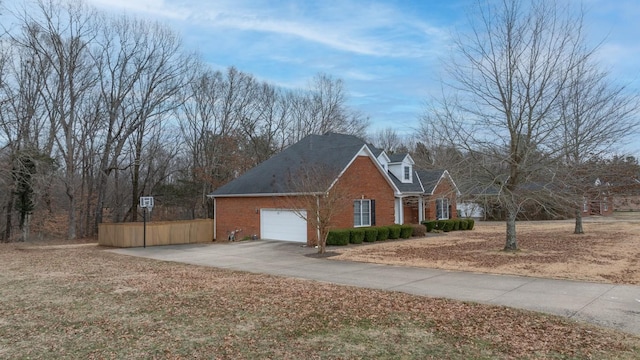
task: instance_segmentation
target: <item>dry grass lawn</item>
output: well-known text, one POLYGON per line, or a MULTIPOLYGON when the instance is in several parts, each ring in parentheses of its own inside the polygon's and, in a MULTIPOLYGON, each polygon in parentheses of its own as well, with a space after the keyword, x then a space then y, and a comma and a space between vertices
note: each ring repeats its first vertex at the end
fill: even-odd
POLYGON ((0 359, 27 358, 35 359, 66 358, 101 359, 169 358, 246 359, 343 359, 347 358, 488 359, 528 358, 533 359, 636 359, 640 357, 640 338, 610 330, 573 322, 567 319, 507 308, 420 297, 406 294, 338 286, 321 283, 157 261, 113 254, 93 245, 64 246, 12 244, 0 244, 0 300, 0 359))
POLYGON ((374 243, 369 245, 330 249, 341 254, 332 259, 408 265, 412 266, 503 274, 508 274, 626 284, 640 285, 640 213, 624 213, 606 218, 589 218, 584 221, 585 234, 573 235, 574 224, 573 220, 561 221, 517 222, 517 235, 520 251, 511 253, 501 251, 505 242, 505 224, 501 222, 477 222, 474 230, 429 235, 425 238, 374 243))

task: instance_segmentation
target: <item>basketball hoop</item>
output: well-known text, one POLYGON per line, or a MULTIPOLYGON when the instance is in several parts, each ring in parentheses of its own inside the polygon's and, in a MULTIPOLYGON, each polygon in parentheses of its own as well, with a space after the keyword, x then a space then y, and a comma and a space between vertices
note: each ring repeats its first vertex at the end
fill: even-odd
POLYGON ((154 205, 154 198, 150 196, 148 197, 140 197, 140 202, 139 206, 148 210, 149 211, 151 211, 154 205))
POLYGON ((143 229, 143 247, 146 248, 146 221, 147 223, 146 215, 147 211, 151 212, 152 209, 154 204, 154 198, 152 197, 140 197, 140 207, 144 209, 143 222, 144 222, 143 229))

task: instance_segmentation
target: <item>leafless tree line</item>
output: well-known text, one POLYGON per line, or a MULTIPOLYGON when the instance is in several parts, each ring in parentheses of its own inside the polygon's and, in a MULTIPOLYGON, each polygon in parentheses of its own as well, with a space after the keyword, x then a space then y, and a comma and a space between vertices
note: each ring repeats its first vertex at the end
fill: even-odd
POLYGON ((346 106, 347 95, 343 82, 325 74, 317 74, 306 89, 286 90, 264 82, 233 67, 217 72, 183 47, 180 36, 164 25, 124 15, 111 17, 80 1, 39 0, 19 8, 3 9, 14 21, 4 25, 0 39, 0 228, 0 238, 6 241, 17 238, 16 225, 24 238, 28 237, 31 218, 36 214, 40 223, 65 218, 66 237, 90 236, 96 233, 98 224, 104 221, 136 221, 138 217, 138 198, 143 195, 159 195, 164 204, 186 206, 191 217, 207 216, 206 194, 308 134, 335 131, 363 135, 369 120, 346 106), (63 209, 65 216, 58 217, 63 209))
MULTIPOLYGON (((591 159, 604 157, 616 149, 638 129, 638 96, 623 85, 617 84, 596 60, 598 46, 589 46, 585 34, 582 9, 562 1, 548 0, 523 1, 518 0, 479 1, 469 17, 471 31, 460 33, 456 38, 453 53, 447 64, 447 77, 443 83, 443 97, 433 100, 422 124, 427 129, 436 129, 444 143, 463 152, 457 164, 459 184, 466 189, 492 193, 506 211, 506 250, 517 250, 516 233, 516 218, 528 204, 577 210, 599 170, 591 159)), ((575 211, 579 221, 580 211, 575 211)))

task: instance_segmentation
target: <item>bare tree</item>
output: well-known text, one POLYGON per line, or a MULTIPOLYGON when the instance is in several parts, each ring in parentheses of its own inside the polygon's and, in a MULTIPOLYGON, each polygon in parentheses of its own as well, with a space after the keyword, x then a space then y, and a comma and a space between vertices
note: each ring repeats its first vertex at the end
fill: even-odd
POLYGON ((291 178, 292 190, 301 195, 288 197, 289 207, 293 209, 297 216, 307 221, 307 223, 316 229, 317 237, 316 241, 319 253, 325 253, 328 234, 332 224, 336 217, 352 204, 351 198, 347 189, 341 185, 338 176, 338 172, 328 167, 320 167, 310 166, 301 169, 297 174, 291 178))
POLYGON ((457 36, 454 45, 454 57, 447 64, 449 79, 444 88, 452 92, 431 112, 430 119, 443 129, 445 137, 470 155, 484 175, 485 182, 498 188, 502 205, 506 211, 506 240, 504 251, 518 250, 516 234, 516 218, 525 204, 538 194, 550 191, 547 185, 551 182, 553 161, 561 150, 554 141, 555 130, 560 124, 559 120, 562 107, 561 96, 570 84, 570 74, 589 59, 593 52, 584 46, 581 11, 575 12, 571 6, 551 0, 520 1, 504 0, 490 3, 478 2, 476 18, 471 18, 471 33, 457 36), (538 191, 529 191, 531 184, 536 184, 538 191))
POLYGON ((307 91, 289 94, 289 99, 288 103, 292 106, 290 126, 290 143, 294 143, 310 134, 321 134, 331 131, 364 137, 369 120, 361 114, 351 109, 346 105, 347 95, 343 81, 339 79, 335 79, 329 75, 320 73, 313 78, 307 91))
POLYGON ((195 65, 194 58, 182 51, 182 42, 178 35, 168 28, 154 23, 147 30, 151 35, 147 40, 145 57, 139 60, 144 61, 144 67, 132 95, 125 100, 125 106, 131 110, 130 114, 138 125, 133 134, 133 141, 132 185, 131 220, 137 221, 138 198, 142 195, 139 182, 141 160, 145 133, 155 126, 164 119, 165 115, 169 114, 180 105, 179 90, 191 81, 191 69, 195 65))
POLYGON ((73 240, 76 236, 77 179, 76 174, 79 134, 81 130, 79 123, 84 116, 80 110, 96 80, 93 67, 89 55, 89 47, 95 36, 95 28, 91 20, 95 17, 94 11, 81 3, 62 3, 51 0, 38 1, 35 11, 24 9, 20 19, 26 30, 23 37, 14 37, 13 42, 29 50, 38 64, 44 64, 49 73, 42 89, 43 103, 50 126, 50 133, 55 140, 56 148, 64 165, 63 181, 68 202, 68 238, 73 240))
POLYGON ((593 189, 594 176, 606 175, 599 166, 594 168, 592 159, 601 157, 634 135, 639 126, 637 117, 638 97, 623 85, 616 85, 611 82, 607 73, 599 70, 594 64, 585 62, 572 69, 567 88, 561 95, 562 109, 558 137, 564 146, 563 162, 558 175, 559 183, 565 190, 565 196, 563 200, 573 208, 576 220, 574 234, 584 234, 582 223, 582 208, 584 199, 593 189))
POLYGON ((394 128, 388 127, 384 129, 381 129, 374 133, 372 137, 372 143, 377 147, 386 151, 387 153, 392 154, 399 150, 398 149, 402 147, 406 147, 402 140, 401 136, 397 132, 394 128))

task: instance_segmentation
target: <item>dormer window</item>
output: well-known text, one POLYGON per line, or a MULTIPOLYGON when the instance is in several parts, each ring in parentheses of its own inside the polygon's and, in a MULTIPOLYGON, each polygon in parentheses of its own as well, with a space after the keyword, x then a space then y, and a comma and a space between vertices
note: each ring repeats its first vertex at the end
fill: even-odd
POLYGON ((404 180, 409 181, 410 179, 410 167, 408 166, 404 166, 404 180))

